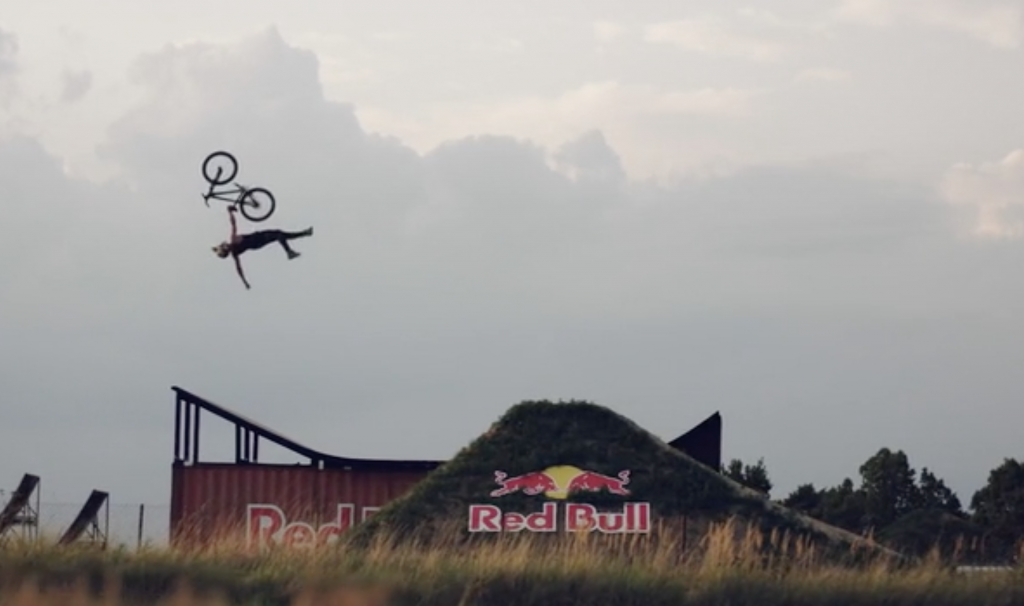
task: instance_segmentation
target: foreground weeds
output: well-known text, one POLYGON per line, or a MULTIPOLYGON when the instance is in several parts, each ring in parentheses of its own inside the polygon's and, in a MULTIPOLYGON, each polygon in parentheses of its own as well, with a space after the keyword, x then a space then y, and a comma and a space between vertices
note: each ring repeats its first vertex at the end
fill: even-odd
POLYGON ((601 604, 658 606, 829 605, 1024 605, 1024 579, 1015 571, 961 574, 933 558, 909 564, 879 558, 856 567, 825 562, 811 546, 774 535, 765 537, 731 524, 713 527, 699 544, 685 551, 670 539, 573 535, 554 543, 550 537, 514 536, 471 546, 452 542, 427 546, 391 539, 358 549, 343 545, 302 552, 280 550, 251 553, 225 542, 198 550, 97 551, 84 548, 60 549, 42 544, 9 546, 0 552, 0 606, 13 606, 157 604, 186 606, 239 604, 295 606, 474 605, 503 606, 601 604), (776 548, 766 556, 766 543, 776 548))

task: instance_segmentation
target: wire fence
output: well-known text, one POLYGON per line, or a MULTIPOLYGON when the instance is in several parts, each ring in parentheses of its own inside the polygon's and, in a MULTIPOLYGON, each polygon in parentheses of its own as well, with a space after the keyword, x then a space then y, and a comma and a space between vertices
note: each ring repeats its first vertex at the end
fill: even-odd
MULTIPOLYGON (((143 546, 158 547, 167 546, 169 542, 169 522, 170 508, 169 504, 129 504, 108 502, 97 513, 97 523, 100 530, 106 534, 108 548, 115 549, 120 547, 134 549, 143 546)), ((82 508, 83 503, 50 503, 43 501, 39 504, 37 534, 40 540, 54 542, 68 529, 82 508)), ((8 533, 14 536, 23 535, 23 529, 14 528, 8 533)))

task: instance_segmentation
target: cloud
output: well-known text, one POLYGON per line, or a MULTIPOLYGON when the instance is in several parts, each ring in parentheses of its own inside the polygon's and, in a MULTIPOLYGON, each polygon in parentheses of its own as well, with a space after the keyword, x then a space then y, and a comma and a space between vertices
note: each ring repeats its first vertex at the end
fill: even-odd
POLYGON ((706 54, 713 54, 737 57, 758 62, 775 62, 782 58, 788 49, 785 44, 759 36, 742 33, 731 28, 721 19, 714 17, 704 17, 652 24, 646 27, 645 40, 652 43, 672 45, 683 50, 706 54))
POLYGON ((69 70, 65 70, 62 74, 62 89, 60 98, 63 103, 73 103, 79 101, 88 93, 92 86, 93 79, 91 71, 85 70, 75 71, 69 70))
POLYGON ((645 40, 650 43, 671 45, 683 50, 705 54, 740 58, 759 63, 774 63, 789 57, 811 39, 831 36, 828 22, 790 19, 764 9, 741 8, 729 17, 709 15, 651 24, 646 27, 645 40))
POLYGON ((626 28, 620 24, 610 21, 595 21, 592 25, 595 38, 600 42, 605 43, 619 39, 626 34, 626 28))
POLYGON ((1017 3, 995 2, 988 0, 843 0, 835 12, 835 17, 839 20, 875 27, 890 27, 903 23, 910 23, 948 30, 971 36, 995 48, 1009 50, 1019 48, 1024 37, 1024 8, 1017 3))
POLYGON ((524 47, 524 43, 517 38, 509 37, 505 37, 497 38, 489 37, 484 40, 473 41, 469 46, 470 52, 486 52, 509 53, 516 53, 522 51, 524 47))
POLYGON ((586 133, 574 140, 567 142, 558 149, 554 156, 557 167, 570 178, 577 181, 594 181, 606 186, 615 186, 626 182, 627 176, 617 153, 610 147, 602 133, 596 129, 586 133))
POLYGON ((84 33, 76 29, 65 24, 63 24, 58 28, 58 32, 61 39, 68 48, 77 51, 82 50, 86 45, 88 38, 84 33))
POLYGON ((787 18, 768 10, 746 7, 737 9, 736 15, 748 23, 755 24, 766 30, 784 31, 790 34, 797 34, 804 36, 832 37, 831 26, 827 19, 813 20, 807 18, 799 19, 787 18))
POLYGON ((852 74, 848 71, 836 68, 829 68, 809 68, 799 71, 793 79, 797 82, 802 82, 815 81, 835 83, 846 83, 852 80, 852 74))
POLYGON ((892 25, 895 21, 897 15, 901 12, 899 0, 894 1, 888 0, 842 0, 835 10, 835 14, 839 19, 879 27, 892 25))
POLYGON ((1015 149, 998 161, 977 164, 959 163, 949 169, 941 182, 940 190, 947 201, 954 206, 964 210, 971 235, 983 238, 1020 238, 1024 233, 1024 149, 1015 149))
POLYGON ((710 121, 733 121, 749 119, 756 114, 757 100, 769 92, 761 89, 732 87, 679 90, 607 80, 587 83, 554 96, 522 96, 495 103, 476 103, 454 104, 415 118, 378 108, 358 108, 357 113, 361 122, 371 129, 395 133, 406 144, 421 152, 427 152, 439 143, 436 133, 450 133, 454 136, 468 136, 481 132, 525 138, 552 149, 591 130, 599 130, 620 150, 627 172, 635 176, 657 176, 662 168, 670 169, 674 163, 691 161, 687 154, 703 155, 704 151, 679 149, 687 147, 686 134, 710 121), (652 123, 660 124, 659 128, 650 128, 652 123))
MULTIPOLYGON (((374 53, 370 46, 356 38, 340 34, 326 34, 311 32, 304 32, 293 37, 293 43, 298 47, 309 49, 316 54, 320 80, 326 88, 340 87, 377 82, 382 76, 379 70, 380 57, 374 53)), ((405 41, 409 36, 396 33, 389 35, 383 33, 371 35, 370 40, 391 45, 405 41)))
POLYGON ((13 33, 0 29, 0 103, 8 103, 17 89, 16 77, 19 71, 19 64, 17 58, 19 47, 18 39, 13 33))

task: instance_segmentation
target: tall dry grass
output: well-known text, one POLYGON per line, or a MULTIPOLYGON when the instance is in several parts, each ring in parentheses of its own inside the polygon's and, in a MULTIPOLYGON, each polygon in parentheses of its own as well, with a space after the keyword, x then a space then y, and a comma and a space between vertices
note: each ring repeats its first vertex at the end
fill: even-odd
POLYGON ((382 536, 366 548, 344 545, 305 551, 270 549, 256 553, 231 540, 183 550, 100 551, 86 548, 57 548, 45 543, 15 544, 0 552, 0 606, 160 604, 205 605, 243 604, 320 605, 424 604, 428 605, 641 604, 645 605, 786 604, 790 605, 925 604, 931 606, 1024 604, 1024 585, 1018 572, 963 575, 934 556, 909 565, 881 557, 854 568, 828 562, 812 544, 784 533, 762 534, 734 520, 715 526, 685 550, 674 536, 572 534, 564 536, 505 535, 470 546, 453 536, 451 540, 418 545, 401 536, 382 536))

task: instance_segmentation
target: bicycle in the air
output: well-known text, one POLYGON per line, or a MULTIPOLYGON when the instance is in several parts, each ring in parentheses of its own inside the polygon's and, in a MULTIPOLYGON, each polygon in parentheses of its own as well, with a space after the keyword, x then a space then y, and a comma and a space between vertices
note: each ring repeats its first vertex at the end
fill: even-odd
POLYGON ((228 202, 240 211, 242 215, 252 222, 262 222, 269 218, 276 210, 276 200, 270 191, 262 187, 249 188, 233 181, 238 171, 238 162, 232 154, 226 151, 215 151, 207 156, 202 164, 202 172, 204 177, 210 184, 208 192, 202 196, 207 207, 211 198, 228 202), (235 188, 215 190, 215 186, 222 186, 233 182, 235 188))

